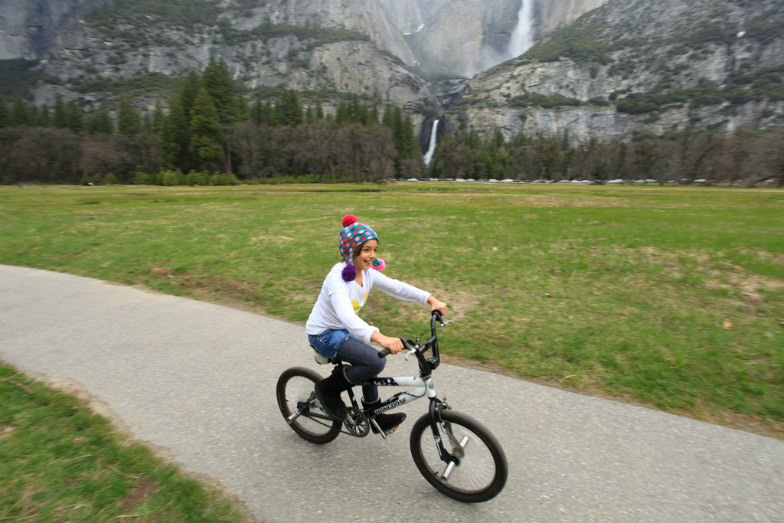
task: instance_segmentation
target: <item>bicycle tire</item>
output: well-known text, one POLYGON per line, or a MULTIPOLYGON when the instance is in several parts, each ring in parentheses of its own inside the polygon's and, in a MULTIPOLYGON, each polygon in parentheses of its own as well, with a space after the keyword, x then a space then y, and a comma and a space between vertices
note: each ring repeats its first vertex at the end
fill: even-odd
POLYGON ((426 414, 419 418, 412 428, 410 439, 410 449, 415 463, 420 472, 428 482, 445 495, 462 502, 481 502, 489 500, 499 494, 504 487, 508 476, 508 466, 504 451, 491 432, 474 419, 461 413, 443 409, 440 413, 441 420, 437 424, 438 435, 449 453, 460 457, 460 462, 451 471, 447 479, 442 476, 448 465, 439 457, 436 443, 430 428, 430 416, 426 414), (461 446, 464 437, 468 438, 461 446))
POLYGON ((340 433, 342 423, 329 416, 323 409, 316 398, 314 390, 315 384, 323 379, 318 373, 310 369, 302 367, 292 367, 283 372, 278 379, 276 386, 276 395, 279 408, 284 418, 292 429, 302 438, 312 443, 319 444, 325 444, 335 439, 340 433), (302 414, 292 420, 288 419, 300 409, 302 414))

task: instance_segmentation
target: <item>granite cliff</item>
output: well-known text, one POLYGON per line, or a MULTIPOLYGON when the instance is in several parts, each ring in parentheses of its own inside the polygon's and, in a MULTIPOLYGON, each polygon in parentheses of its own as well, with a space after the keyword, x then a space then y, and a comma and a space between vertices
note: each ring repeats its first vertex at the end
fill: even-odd
POLYGON ((0 4, 0 64, 23 60, 31 77, 15 79, 26 97, 38 104, 52 104, 56 93, 91 110, 124 93, 145 109, 168 96, 174 84, 191 70, 203 69, 212 56, 222 58, 242 89, 264 96, 294 88, 329 103, 356 93, 367 103, 404 105, 419 123, 441 118, 445 130, 474 130, 485 136, 500 130, 505 136, 567 133, 573 139, 630 137, 639 131, 659 134, 693 125, 731 130, 746 125, 769 127, 783 124, 784 24, 780 0, 661 0, 654 9, 644 0, 531 0, 529 6, 520 0, 202 0, 6 0, 0 4))

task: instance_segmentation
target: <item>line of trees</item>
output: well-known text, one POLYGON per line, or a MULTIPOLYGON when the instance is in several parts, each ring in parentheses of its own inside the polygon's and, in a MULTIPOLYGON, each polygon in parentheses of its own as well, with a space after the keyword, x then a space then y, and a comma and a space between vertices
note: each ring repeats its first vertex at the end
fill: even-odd
POLYGON ((296 92, 286 91, 274 101, 257 99, 249 106, 239 94, 224 62, 212 59, 201 75, 193 72, 170 98, 166 112, 159 103, 150 114, 140 114, 126 98, 118 101, 114 120, 106 109, 84 114, 74 103, 66 104, 58 95, 53 108, 29 106, 19 97, 10 106, 0 99, 0 182, 85 183, 153 183, 197 181, 203 183, 237 183, 241 181, 289 180, 305 176, 314 181, 366 181, 419 175, 422 167, 421 154, 411 118, 398 107, 386 106, 380 115, 376 107, 363 105, 356 96, 338 105, 333 114, 325 111, 319 102, 304 108, 296 92))
POLYGON ((0 182, 184 184, 196 185, 253 182, 307 181, 312 182, 343 181, 361 182, 417 177, 532 180, 575 180, 652 179, 662 182, 690 182, 700 178, 709 183, 784 185, 784 129, 764 132, 743 129, 731 135, 718 131, 692 129, 662 137, 639 133, 630 141, 603 143, 593 139, 574 146, 567 137, 519 137, 509 142, 499 133, 484 139, 472 131, 445 135, 429 167, 425 166, 411 118, 398 107, 386 106, 380 115, 375 105, 363 105, 356 96, 340 104, 329 114, 318 101, 304 108, 296 91, 285 91, 274 101, 257 99, 248 105, 239 94, 224 62, 212 59, 201 75, 192 72, 170 99, 166 112, 159 103, 150 113, 140 114, 127 98, 119 98, 113 115, 103 109, 88 114, 57 96, 53 108, 30 106, 19 97, 10 105, 0 99, 0 182))
POLYGON ((431 165, 431 176, 438 178, 510 179, 536 181, 585 180, 599 182, 614 180, 654 180, 661 183, 692 183, 700 179, 701 183, 752 186, 762 184, 780 187, 784 185, 784 128, 763 132, 744 128, 731 134, 719 131, 688 128, 683 131, 660 137, 638 133, 631 142, 615 140, 605 144, 593 139, 571 146, 567 134, 559 138, 521 136, 508 143, 498 132, 494 138, 486 140, 473 133, 460 136, 447 135, 439 145, 431 165))

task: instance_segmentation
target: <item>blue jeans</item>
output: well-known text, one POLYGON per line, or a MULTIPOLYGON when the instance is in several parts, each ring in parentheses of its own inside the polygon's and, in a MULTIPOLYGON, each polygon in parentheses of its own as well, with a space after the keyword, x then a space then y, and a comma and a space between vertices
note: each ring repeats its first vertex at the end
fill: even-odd
MULTIPOLYGON (((382 371, 386 363, 386 358, 379 358, 377 349, 364 343, 358 338, 352 335, 345 329, 338 330, 328 330, 316 335, 309 335, 308 337, 311 347, 319 353, 333 359, 337 359, 349 363, 350 367, 346 368, 345 376, 354 385, 375 377, 382 371)), ((373 385, 363 385, 363 398, 366 403, 373 403, 379 399, 377 387, 373 385)))

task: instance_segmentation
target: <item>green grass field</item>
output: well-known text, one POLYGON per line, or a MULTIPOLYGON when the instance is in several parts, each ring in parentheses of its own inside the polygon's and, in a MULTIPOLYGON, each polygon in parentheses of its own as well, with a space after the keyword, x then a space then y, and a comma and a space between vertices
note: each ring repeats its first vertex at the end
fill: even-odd
MULTIPOLYGON (((304 324, 328 268, 338 260, 337 242, 341 215, 351 212, 379 231, 381 256, 388 262, 387 274, 429 290, 449 303, 456 325, 445 331, 441 350, 452 356, 536 381, 620 399, 781 437, 784 433, 784 190, 754 189, 419 183, 403 183, 379 186, 321 185, 213 188, 111 187, 0 187, 0 263, 49 269, 148 287, 168 293, 224 302, 304 324)), ((388 334, 407 336, 419 334, 427 318, 422 309, 375 294, 362 314, 388 334)))
POLYGON ((150 521, 248 521, 245 512, 235 500, 221 491, 186 476, 174 466, 157 457, 145 446, 127 440, 105 419, 92 412, 84 401, 49 388, 0 363, 0 522, 82 521, 86 522, 109 521, 123 522, 150 521))

